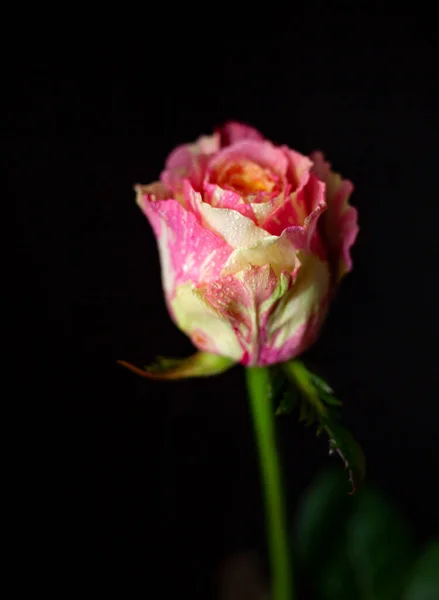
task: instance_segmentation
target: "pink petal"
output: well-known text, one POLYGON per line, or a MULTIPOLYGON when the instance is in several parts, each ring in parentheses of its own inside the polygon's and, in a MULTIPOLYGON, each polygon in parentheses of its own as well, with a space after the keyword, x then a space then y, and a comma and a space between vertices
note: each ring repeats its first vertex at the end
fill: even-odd
POLYGON ((176 286, 189 281, 195 285, 207 283, 219 277, 222 269, 232 251, 230 247, 216 234, 200 225, 195 215, 187 211, 174 199, 154 201, 150 194, 146 194, 139 187, 137 202, 147 217, 157 238, 162 266, 162 272, 163 284, 168 300, 173 296, 176 286))
POLYGON ((210 156, 216 153, 220 147, 220 138, 218 133, 211 136, 202 136, 195 142, 190 144, 186 144, 176 147, 167 158, 164 170, 161 175, 161 180, 176 193, 180 192, 181 181, 188 178, 195 189, 200 190, 210 156))
POLYGON ((247 217, 236 209, 215 207, 202 200, 202 195, 194 190, 187 179, 184 183, 184 202, 187 207, 196 217, 198 221, 205 228, 213 232, 224 240, 231 248, 248 247, 256 244, 261 240, 270 236, 267 232, 257 226, 252 219, 247 217))
POLYGON ((324 160, 324 155, 320 152, 314 152, 311 157, 314 162, 314 171, 317 177, 326 184, 326 201, 328 209, 322 219, 320 225, 323 241, 327 245, 334 273, 335 282, 338 283, 343 276, 352 269, 352 262, 350 254, 350 250, 356 239, 359 230, 358 223, 358 214, 356 209, 349 205, 349 199, 354 187, 350 180, 345 180, 338 174, 331 171, 331 165, 324 160))
POLYGON ((194 190, 189 181, 185 180, 183 184, 183 201, 186 208, 195 215, 200 224, 225 240, 228 245, 233 248, 253 245, 262 239, 270 235, 255 225, 253 215, 249 206, 241 203, 242 198, 230 191, 223 190, 217 186, 206 184, 208 194, 212 194, 208 202, 203 201, 202 195, 194 190), (217 206, 217 202, 221 205, 230 203, 231 207, 223 206, 217 206))
POLYGON ((157 181, 147 185, 137 184, 133 187, 137 194, 137 199, 142 196, 148 196, 151 201, 160 200, 167 200, 173 198, 173 193, 171 189, 170 189, 160 181, 157 181))
POLYGON ((296 151, 291 149, 286 146, 281 146, 288 160, 289 165, 288 170, 288 179, 292 186, 292 192, 294 192, 300 185, 307 173, 311 170, 313 163, 310 158, 296 151))
POLYGON ((279 148, 275 147, 272 143, 267 141, 245 140, 241 140, 223 149, 210 161, 209 170, 212 171, 225 162, 246 159, 256 162, 260 166, 267 168, 271 170, 278 175, 285 176, 287 172, 289 164, 284 152, 279 148))
POLYGON ((227 123, 218 129, 221 141, 221 147, 229 146, 241 140, 247 140, 262 141, 264 138, 262 134, 254 128, 250 126, 232 121, 227 123))
POLYGON ((256 223, 255 215, 250 204, 247 204, 241 196, 232 190, 226 190, 217 185, 205 182, 204 185, 204 192, 203 201, 216 208, 232 209, 242 214, 256 223))
POLYGON ((326 210, 325 193, 325 185, 312 174, 305 172, 298 190, 289 196, 285 202, 273 213, 269 216, 261 227, 273 235, 279 235, 286 230, 294 234, 296 248, 317 253, 320 258, 324 258, 325 254, 317 228, 317 224, 322 213, 326 210))

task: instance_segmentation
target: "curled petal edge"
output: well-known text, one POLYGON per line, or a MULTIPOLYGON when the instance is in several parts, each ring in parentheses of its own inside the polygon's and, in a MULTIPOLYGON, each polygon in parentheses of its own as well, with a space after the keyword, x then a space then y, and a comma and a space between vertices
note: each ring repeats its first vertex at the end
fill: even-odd
POLYGON ((258 130, 246 124, 235 121, 229 121, 217 129, 217 133, 219 133, 221 142, 221 148, 226 147, 242 140, 264 141, 264 136, 258 130))
POLYGON ((357 209, 350 205, 349 201, 354 188, 352 182, 341 177, 341 175, 331 170, 331 164, 325 160, 323 153, 315 150, 310 156, 314 164, 313 171, 318 178, 326 184, 326 200, 328 209, 322 222, 322 229, 328 246, 330 250, 332 266, 336 285, 352 268, 351 249, 359 232, 357 209))

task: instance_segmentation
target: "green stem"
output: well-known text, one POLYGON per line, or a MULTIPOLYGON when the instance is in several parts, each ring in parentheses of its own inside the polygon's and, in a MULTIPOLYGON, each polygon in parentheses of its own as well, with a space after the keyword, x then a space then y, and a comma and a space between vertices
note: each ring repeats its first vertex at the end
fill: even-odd
POLYGON ((292 564, 290 559, 289 540, 285 507, 282 487, 280 466, 276 449, 275 418, 271 400, 269 372, 267 368, 253 367, 246 369, 246 378, 257 443, 260 457, 261 477, 265 499, 266 521, 270 562, 271 566, 272 593, 269 597, 273 600, 294 600, 292 564))

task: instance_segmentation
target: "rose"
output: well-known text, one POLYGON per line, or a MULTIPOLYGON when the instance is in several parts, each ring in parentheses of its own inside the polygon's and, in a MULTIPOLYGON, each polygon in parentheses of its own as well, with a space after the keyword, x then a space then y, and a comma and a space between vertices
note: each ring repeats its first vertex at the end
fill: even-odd
POLYGON ((136 186, 138 204, 148 218, 157 238, 161 262, 163 286, 170 314, 178 327, 186 333, 200 350, 228 357, 245 365, 266 365, 289 360, 306 350, 315 341, 327 310, 329 301, 342 276, 351 269, 350 249, 358 232, 357 211, 348 204, 353 185, 330 170, 321 153, 315 153, 309 158, 285 146, 276 146, 251 127, 230 122, 211 136, 200 137, 195 143, 179 146, 169 156, 159 182, 144 186, 136 186))

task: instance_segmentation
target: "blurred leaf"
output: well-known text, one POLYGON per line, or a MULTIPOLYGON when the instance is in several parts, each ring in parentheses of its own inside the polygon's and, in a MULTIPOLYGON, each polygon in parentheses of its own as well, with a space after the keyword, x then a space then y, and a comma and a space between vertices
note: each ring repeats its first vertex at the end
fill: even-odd
MULTIPOLYGON (((393 506, 374 490, 366 487, 355 497, 346 496, 346 481, 339 472, 329 471, 319 475, 304 495, 295 518, 295 551, 297 563, 311 581, 318 598, 324 600, 401 600, 413 554, 413 550, 407 526, 393 506)), ((419 578, 416 572, 413 578, 414 589, 433 589, 433 575, 439 567, 436 546, 434 559, 420 563, 419 578)), ((403 600, 439 600, 439 596, 424 596, 409 595, 403 600)))
POLYGON ((304 421, 308 424, 317 423, 317 436, 324 430, 329 437, 330 453, 336 452, 342 459, 349 472, 349 477, 352 487, 352 494, 363 481, 365 470, 365 460, 361 448, 350 433, 338 422, 338 414, 334 408, 341 405, 340 401, 335 398, 329 385, 320 378, 312 373, 299 361, 290 361, 282 365, 285 373, 291 382, 300 392, 300 407, 299 420, 304 421))
POLYGON ((410 575, 410 579, 402 600, 439 600, 439 541, 432 542, 416 561, 410 575))
POLYGON ((333 541, 331 550, 326 557, 325 561, 318 569, 315 586, 318 592, 318 598, 322 600, 362 600, 363 597, 359 591, 355 574, 346 552, 345 535, 344 527, 333 541))
POLYGON ((151 379, 164 380, 179 379, 197 377, 203 377, 220 374, 233 366, 235 362, 228 358, 205 352, 198 352, 191 356, 181 359, 158 357, 155 363, 147 367, 143 370, 125 361, 116 361, 121 365, 135 373, 143 377, 151 379))
POLYGON ((347 495, 347 481, 340 470, 328 470, 318 476, 302 497, 295 519, 295 548, 296 558, 300 566, 309 571, 317 572, 333 551, 334 543, 339 538, 350 511, 353 506, 353 499, 347 495))
POLYGON ((376 491, 366 488, 356 499, 357 505, 347 524, 347 553, 358 584, 358 588, 361 593, 359 597, 372 600, 400 600, 405 583, 408 568, 413 557, 413 552, 410 533, 405 522, 400 516, 394 506, 390 504, 376 491))

